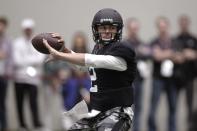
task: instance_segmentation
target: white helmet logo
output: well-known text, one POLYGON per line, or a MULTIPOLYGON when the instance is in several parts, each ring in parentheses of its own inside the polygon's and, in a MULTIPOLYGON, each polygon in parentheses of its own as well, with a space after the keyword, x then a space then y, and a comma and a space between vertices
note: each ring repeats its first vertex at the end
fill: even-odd
POLYGON ((106 18, 104 19, 100 19, 100 21, 101 23, 106 22, 111 22, 112 24, 113 20, 114 19, 106 18))

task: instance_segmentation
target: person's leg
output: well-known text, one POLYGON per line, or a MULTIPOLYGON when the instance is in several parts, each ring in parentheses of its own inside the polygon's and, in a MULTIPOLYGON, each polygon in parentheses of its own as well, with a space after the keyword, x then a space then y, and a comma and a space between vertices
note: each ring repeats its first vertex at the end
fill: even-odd
POLYGON ((166 90, 167 92, 167 96, 169 107, 169 112, 168 121, 168 125, 169 131, 176 131, 176 111, 177 95, 177 89, 174 85, 173 83, 168 83, 166 90))
POLYGON ((98 131, 106 131, 104 130, 108 131, 106 130, 113 131, 129 131, 129 130, 131 127, 132 122, 129 117, 130 116, 122 116, 122 118, 118 118, 117 119, 115 115, 113 117, 113 113, 111 116, 104 119, 96 129, 98 131), (117 120, 109 118, 112 117, 116 118, 116 119, 117 120))
POLYGON ((192 114, 191 123, 189 128, 188 131, 197 131, 197 123, 196 125, 197 121, 197 110, 195 110, 192 114))
POLYGON ((148 130, 151 131, 156 131, 155 116, 157 109, 158 104, 160 97, 162 91, 164 86, 163 84, 164 84, 162 80, 158 79, 154 79, 153 82, 153 86, 151 98, 150 109, 148 121, 148 130))
POLYGON ((18 116, 20 127, 24 128, 28 128, 27 127, 24 120, 24 116, 23 111, 24 113, 23 109, 25 108, 23 108, 25 93, 26 92, 25 89, 24 84, 20 83, 16 83, 14 84, 15 88, 16 103, 17 108, 18 116))
POLYGON ((37 97, 38 95, 37 86, 26 84, 26 85, 28 88, 29 100, 30 100, 29 104, 30 102, 30 107, 33 120, 34 125, 37 129, 38 128, 42 126, 40 121, 39 118, 38 106, 37 97))
POLYGON ((141 80, 136 80, 134 83, 134 105, 135 105, 134 109, 134 113, 133 126, 133 131, 140 131, 140 119, 141 109, 142 95, 143 91, 142 82, 141 80))
POLYGON ((193 101, 193 80, 189 82, 188 82, 186 86, 186 98, 188 110, 188 122, 190 123, 192 115, 193 101))
POLYGON ((86 131, 84 130, 90 131, 88 130, 92 130, 94 129, 90 127, 91 123, 94 123, 94 120, 93 119, 89 119, 83 118, 85 119, 82 119, 73 124, 68 131, 84 131, 82 130, 86 131))
POLYGON ((95 128, 99 131, 111 130, 109 131, 129 131, 131 129, 133 117, 133 111, 131 107, 123 108, 125 107, 121 108, 117 107, 119 108, 115 108, 105 112, 104 115, 98 118, 96 123, 94 127, 97 127, 95 128))
POLYGON ((6 80, 2 78, 0 78, 0 131, 4 131, 4 128, 5 130, 7 126, 6 115, 6 102, 5 104, 6 96, 7 84, 7 80, 6 80))
POLYGON ((109 110, 105 112, 103 112, 94 117, 90 118, 85 118, 80 120, 73 125, 69 130, 70 131, 103 131, 107 130, 114 131, 129 131, 129 130, 131 127, 133 116, 133 111, 131 107, 124 108, 118 107, 109 110))

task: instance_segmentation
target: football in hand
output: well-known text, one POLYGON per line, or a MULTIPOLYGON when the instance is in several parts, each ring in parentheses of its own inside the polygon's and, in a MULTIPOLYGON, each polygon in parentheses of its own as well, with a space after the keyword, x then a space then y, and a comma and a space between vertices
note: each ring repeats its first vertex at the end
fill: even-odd
POLYGON ((58 42, 58 38, 52 37, 52 34, 50 33, 43 33, 39 34, 34 37, 33 36, 32 43, 33 47, 38 51, 41 53, 48 54, 49 54, 49 52, 45 45, 44 46, 43 39, 47 40, 48 44, 53 48, 58 51, 60 51, 64 45, 63 41, 62 43, 60 43, 58 42))

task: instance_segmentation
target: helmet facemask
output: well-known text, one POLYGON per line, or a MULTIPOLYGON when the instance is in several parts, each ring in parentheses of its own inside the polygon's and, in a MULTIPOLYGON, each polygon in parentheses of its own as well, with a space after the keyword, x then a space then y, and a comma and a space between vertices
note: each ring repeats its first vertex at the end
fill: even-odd
POLYGON ((104 44, 104 45, 114 42, 120 41, 122 36, 122 27, 121 27, 117 24, 111 24, 105 23, 107 24, 102 23, 104 24, 98 24, 93 26, 92 29, 93 33, 93 37, 96 43, 99 44, 104 44), (115 33, 114 31, 110 32, 112 31, 107 32, 107 29, 102 29, 104 30, 103 32, 99 32, 99 29, 97 28, 101 27, 101 26, 105 28, 107 26, 109 26, 109 28, 112 27, 110 28, 115 27, 116 29, 115 33), (110 36, 111 34, 111 38, 103 38, 102 33, 104 34, 108 34, 108 32, 110 36))

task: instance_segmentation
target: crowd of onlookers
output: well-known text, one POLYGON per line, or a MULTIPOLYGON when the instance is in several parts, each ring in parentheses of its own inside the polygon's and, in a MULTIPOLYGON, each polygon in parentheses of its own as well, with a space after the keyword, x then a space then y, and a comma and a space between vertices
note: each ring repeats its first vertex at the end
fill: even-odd
POLYGON ((159 99, 162 92, 166 92, 168 105, 166 106, 169 113, 167 122, 169 131, 176 131, 176 112, 177 102, 179 97, 180 91, 184 89, 186 92, 186 103, 188 110, 187 114, 188 130, 196 130, 196 128, 193 120, 196 119, 194 115, 193 107, 194 89, 194 81, 197 76, 197 40, 195 36, 190 31, 190 19, 187 15, 182 15, 179 19, 178 23, 180 28, 177 36, 170 36, 170 21, 165 17, 158 17, 156 21, 156 27, 158 31, 158 35, 148 44, 143 44, 143 43, 138 36, 139 26, 139 20, 132 18, 128 19, 126 26, 127 26, 127 32, 128 36, 126 40, 133 44, 136 51, 138 63, 137 67, 139 72, 135 82, 135 104, 134 131, 140 131, 140 116, 142 108, 142 95, 143 89, 142 84, 146 70, 143 63, 150 59, 153 65, 152 80, 152 88, 149 113, 147 123, 149 131, 157 131, 156 120, 156 114, 159 103, 159 99))
MULTIPOLYGON (((182 90, 186 91, 187 119, 188 131, 196 131, 197 110, 194 107, 195 86, 194 82, 197 77, 197 39, 190 30, 191 19, 187 15, 183 15, 178 18, 179 32, 176 36, 170 36, 170 22, 168 18, 161 16, 156 19, 155 25, 158 31, 157 36, 150 42, 145 42, 141 40, 139 35, 140 27, 140 21, 136 18, 128 18, 125 22, 125 26, 126 36, 123 40, 132 44, 133 47, 136 52, 138 72, 134 83, 135 99, 134 117, 132 131, 141 131, 141 119, 144 87, 143 83, 147 76, 147 70, 151 70, 147 67, 147 63, 151 63, 153 67, 151 76, 152 80, 151 87, 151 96, 149 113, 147 117, 147 131, 157 131, 156 113, 159 105, 159 101, 162 93, 165 92, 168 104, 165 106, 169 113, 167 122, 169 131, 178 131, 176 125, 176 119, 177 103, 179 99, 179 95, 182 90)), ((28 101, 32 118, 33 127, 39 131, 48 125, 40 119, 40 114, 38 105, 38 88, 44 88, 44 90, 50 90, 46 98, 49 102, 53 100, 53 93, 58 93, 61 97, 63 110, 70 110, 79 102, 83 99, 88 105, 89 101, 89 90, 91 83, 89 76, 87 72, 80 71, 73 69, 69 63, 61 61, 44 62, 47 57, 34 49, 31 43, 31 40, 34 35, 35 22, 31 19, 24 19, 21 24, 22 35, 14 40, 12 40, 7 36, 6 32, 8 25, 8 20, 4 17, 0 17, 0 131, 8 131, 8 126, 6 112, 6 96, 8 88, 8 83, 11 81, 14 87, 17 115, 19 126, 19 131, 25 131, 29 129, 26 122, 24 114, 24 102, 28 97, 28 101)), ((72 51, 80 53, 90 53, 88 47, 88 40, 85 33, 79 31, 74 34, 72 39, 71 46, 72 51)), ((45 101, 46 106, 48 106, 48 122, 54 118, 50 118, 50 107, 45 101)), ((71 117, 63 124, 69 124, 69 120, 72 124, 72 119, 76 119, 71 117)), ((64 125, 64 129, 69 126, 64 125)))

